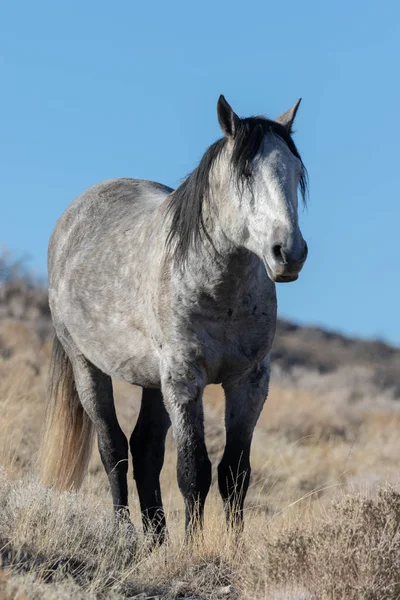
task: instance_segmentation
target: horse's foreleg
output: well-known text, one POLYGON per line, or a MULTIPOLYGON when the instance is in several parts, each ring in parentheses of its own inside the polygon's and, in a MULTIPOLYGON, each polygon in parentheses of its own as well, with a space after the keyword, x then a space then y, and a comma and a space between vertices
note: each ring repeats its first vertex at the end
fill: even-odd
POLYGON ((138 492, 142 514, 143 525, 145 533, 150 535, 155 543, 163 543, 165 536, 166 526, 160 487, 160 473, 164 462, 165 438, 170 425, 170 420, 164 405, 161 390, 144 388, 143 391, 141 407, 137 423, 130 439, 130 445, 134 469, 134 476, 138 492))
POLYGON ((184 377, 176 377, 174 372, 166 369, 163 378, 162 390, 166 406, 171 420, 178 453, 177 468, 178 485, 185 501, 186 523, 186 531, 189 536, 196 530, 197 526, 202 526, 205 501, 211 484, 211 464, 207 453, 204 436, 204 424, 202 400, 204 385, 200 374, 185 369, 178 369, 189 374, 184 377))
POLYGON ((226 398, 225 424, 226 428, 226 444, 223 456, 218 468, 218 478, 219 488, 224 504, 228 525, 243 527, 243 506, 249 484, 251 471, 250 462, 250 449, 254 429, 268 393, 269 377, 269 358, 255 367, 252 372, 238 382, 229 382, 223 385, 226 398))

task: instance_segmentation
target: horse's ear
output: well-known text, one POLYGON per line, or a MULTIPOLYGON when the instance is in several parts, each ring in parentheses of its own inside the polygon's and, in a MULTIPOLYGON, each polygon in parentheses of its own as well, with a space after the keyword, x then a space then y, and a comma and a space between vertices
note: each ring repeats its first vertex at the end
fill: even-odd
POLYGON ((223 132, 226 137, 234 138, 237 130, 240 119, 233 110, 223 95, 220 95, 217 105, 217 109, 218 119, 220 126, 223 132))
POLYGON ((290 134, 292 131, 292 126, 302 99, 300 98, 295 104, 292 108, 285 112, 276 119, 276 121, 285 127, 290 134))

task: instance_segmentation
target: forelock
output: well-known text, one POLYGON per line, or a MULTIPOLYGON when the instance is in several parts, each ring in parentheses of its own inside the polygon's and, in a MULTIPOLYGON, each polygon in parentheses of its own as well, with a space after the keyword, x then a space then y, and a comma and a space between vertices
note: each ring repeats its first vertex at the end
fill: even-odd
POLYGON ((304 203, 306 202, 308 187, 308 180, 307 171, 297 148, 289 132, 284 126, 277 122, 264 117, 258 116, 241 119, 235 132, 234 144, 232 152, 231 161, 233 172, 237 182, 240 183, 246 180, 251 169, 251 163, 259 152, 262 152, 266 134, 269 134, 280 138, 287 146, 294 156, 300 160, 302 169, 300 181, 300 190, 304 203))

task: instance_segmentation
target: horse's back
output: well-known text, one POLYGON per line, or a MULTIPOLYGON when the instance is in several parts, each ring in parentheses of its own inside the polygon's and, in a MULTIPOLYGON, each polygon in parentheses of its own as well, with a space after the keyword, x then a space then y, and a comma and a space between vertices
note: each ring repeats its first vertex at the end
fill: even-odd
POLYGON ((102 245, 108 236, 123 234, 129 229, 138 230, 149 222, 161 203, 173 190, 166 186, 155 182, 125 178, 108 180, 92 186, 72 201, 58 221, 54 229, 50 240, 48 257, 49 261, 49 276, 50 280, 56 275, 65 260, 70 259, 72 254, 77 251, 81 251, 86 246, 93 246, 100 241, 102 245))

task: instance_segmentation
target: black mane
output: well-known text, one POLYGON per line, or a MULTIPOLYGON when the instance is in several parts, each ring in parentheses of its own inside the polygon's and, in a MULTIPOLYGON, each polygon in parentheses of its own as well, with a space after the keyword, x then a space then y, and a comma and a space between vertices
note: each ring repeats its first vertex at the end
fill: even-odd
MULTIPOLYGON (((209 174, 214 162, 218 160, 227 142, 226 137, 217 141, 206 150, 198 166, 172 194, 168 204, 167 210, 171 217, 171 226, 167 239, 167 247, 177 262, 184 263, 191 247, 197 248, 204 236, 210 239, 205 227, 203 216, 203 205, 207 197, 209 189, 209 174)), ((262 146, 266 134, 272 134, 282 139, 287 145, 293 154, 302 162, 302 173, 299 185, 302 197, 305 204, 307 195, 307 172, 300 155, 288 130, 278 122, 262 117, 251 117, 240 120, 234 138, 234 146, 231 158, 231 171, 239 185, 245 181, 252 185, 249 176, 249 166, 262 146)))

